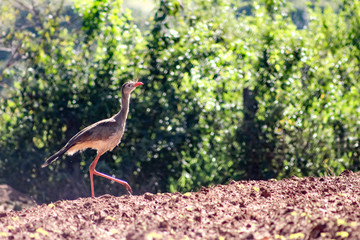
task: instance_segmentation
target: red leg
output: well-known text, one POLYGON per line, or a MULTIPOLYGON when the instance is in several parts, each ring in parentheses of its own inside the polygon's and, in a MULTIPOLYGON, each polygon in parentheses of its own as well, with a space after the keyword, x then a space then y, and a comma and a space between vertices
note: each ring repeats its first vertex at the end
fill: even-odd
POLYGON ((107 178, 113 181, 117 182, 121 184, 126 188, 130 195, 131 193, 132 195, 132 190, 130 186, 127 182, 110 176, 99 172, 95 170, 95 168, 101 154, 98 154, 94 160, 91 164, 89 168, 90 173, 91 187, 92 197, 95 197, 94 193, 93 178, 93 174, 106 178, 107 178))
POLYGON ((126 188, 130 195, 131 193, 132 195, 132 190, 129 184, 125 181, 115 178, 105 174, 99 172, 95 170, 94 169, 94 174, 102 177, 107 178, 111 180, 121 184, 126 188))
POLYGON ((100 154, 99 153, 89 167, 90 176, 91 184, 91 189, 92 197, 95 197, 94 193, 93 178, 93 174, 95 170, 95 168, 99 159, 99 157, 102 155, 100 154))

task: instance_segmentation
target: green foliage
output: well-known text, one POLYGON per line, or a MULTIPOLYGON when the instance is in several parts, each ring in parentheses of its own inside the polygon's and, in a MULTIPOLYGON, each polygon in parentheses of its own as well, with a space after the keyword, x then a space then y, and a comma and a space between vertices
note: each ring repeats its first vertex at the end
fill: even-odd
MULTIPOLYGON (((2 101, 2 120, 6 126, 3 130, 2 139, 3 143, 4 175, 14 186, 23 186, 21 190, 37 192, 40 187, 44 189, 49 188, 60 193, 49 194, 54 196, 65 193, 70 197, 87 194, 81 192, 82 183, 78 168, 84 169, 85 163, 83 158, 75 157, 72 162, 67 161, 59 166, 49 167, 54 173, 50 173, 48 169, 39 169, 40 163, 63 144, 81 128, 92 123, 115 113, 119 107, 120 89, 123 82, 134 76, 134 67, 139 61, 127 61, 136 58, 141 47, 141 34, 131 22, 131 18, 127 12, 119 12, 115 7, 112 12, 95 2, 80 10, 86 12, 93 11, 98 13, 98 17, 102 19, 102 25, 89 23, 84 21, 80 28, 67 28, 71 17, 67 15, 56 16, 49 7, 45 16, 27 17, 28 23, 32 26, 32 31, 22 31, 20 37, 17 32, 8 34, 9 41, 19 41, 18 37, 23 41, 22 52, 27 53, 25 60, 13 70, 7 70, 5 76, 14 79, 14 90, 11 97, 2 101), (57 188, 52 185, 62 182, 65 189, 57 188), (36 18, 46 19, 39 26, 36 18), (74 183, 79 182, 76 188, 70 189, 74 183), (70 173, 64 172, 64 164, 70 173), (23 184, 28 182, 31 188, 23 184)), ((119 2, 111 1, 115 6, 119 6, 119 2)), ((74 21, 78 20, 79 16, 73 15, 74 21)), ((38 196, 47 200, 48 196, 38 196)), ((59 8, 56 12, 60 13, 63 9, 59 8)), ((88 16, 91 21, 95 17, 88 16)))
MULTIPOLYGON (((294 8, 284 1, 256 1, 252 3, 232 1, 195 1, 159 0, 145 31, 141 32, 134 23, 130 10, 122 9, 120 0, 90 0, 75 2, 75 8, 61 5, 54 9, 49 7, 19 16, 29 27, 20 31, 14 28, 6 33, 4 45, 12 46, 21 41, 22 60, 5 70, 3 76, 14 83, 8 98, 1 100, 0 135, 0 173, 9 183, 35 195, 41 201, 88 196, 88 186, 87 167, 95 153, 88 151, 55 163, 47 169, 39 169, 40 164, 79 130, 96 121, 110 116, 119 110, 120 87, 125 81, 137 78, 146 84, 133 93, 127 127, 120 147, 102 157, 98 168, 127 180, 136 192, 155 191, 189 191, 214 183, 225 183, 230 179, 261 179, 308 175, 338 174, 346 168, 359 170, 359 103, 360 17, 360 1, 345 2, 335 10, 329 7, 310 5, 303 8, 310 18, 300 28, 293 23, 294 8)), ((122 188, 96 179, 97 193, 111 192, 116 195, 122 188)))
POLYGON ((203 16, 201 7, 207 8, 199 4, 196 10, 190 11, 183 10, 177 1, 161 1, 149 34, 147 38, 147 56, 149 75, 149 81, 146 85, 144 95, 147 105, 142 109, 137 105, 136 115, 146 116, 147 121, 138 126, 147 130, 146 139, 152 139, 148 142, 140 142, 135 149, 146 147, 147 153, 146 161, 137 159, 138 168, 142 179, 135 182, 141 183, 148 179, 154 179, 151 183, 152 191, 165 189, 176 190, 190 190, 214 182, 222 182, 229 178, 229 174, 219 175, 218 171, 227 172, 232 162, 228 163, 226 157, 221 154, 227 151, 227 146, 221 146, 225 136, 234 128, 231 123, 242 113, 232 113, 240 108, 235 104, 241 101, 235 92, 240 89, 238 79, 239 73, 231 63, 234 59, 229 49, 225 48, 223 39, 230 30, 223 13, 216 18, 212 15, 203 16))

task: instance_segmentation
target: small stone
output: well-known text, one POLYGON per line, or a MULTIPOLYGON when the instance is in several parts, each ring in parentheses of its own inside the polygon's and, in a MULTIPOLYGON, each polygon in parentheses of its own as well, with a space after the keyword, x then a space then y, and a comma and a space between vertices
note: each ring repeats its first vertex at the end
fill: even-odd
POLYGON ((98 198, 103 199, 109 199, 113 197, 114 196, 108 195, 110 194, 106 194, 101 196, 98 198))
POLYGON ((165 219, 163 222, 162 220, 159 224, 159 228, 167 228, 169 225, 167 221, 165 219))
POLYGON ((153 199, 154 201, 155 196, 154 198, 154 194, 149 193, 145 193, 144 195, 144 199, 152 201, 153 199))
POLYGON ((85 202, 87 203, 84 203, 83 207, 86 209, 88 209, 93 205, 89 202, 85 202))
POLYGON ((261 187, 260 189, 261 195, 260 193, 261 196, 266 198, 271 197, 271 193, 266 189, 261 187))
POLYGON ((341 176, 349 176, 353 174, 354 173, 350 170, 347 169, 343 171, 340 175, 341 176))

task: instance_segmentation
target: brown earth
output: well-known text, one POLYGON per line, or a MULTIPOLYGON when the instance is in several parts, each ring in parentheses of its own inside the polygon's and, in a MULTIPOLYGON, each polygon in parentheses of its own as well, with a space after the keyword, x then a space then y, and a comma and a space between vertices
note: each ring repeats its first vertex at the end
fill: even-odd
POLYGON ((0 184, 0 212, 8 211, 13 210, 20 210, 23 208, 28 208, 36 205, 36 202, 31 197, 16 190, 10 186, 5 184, 0 184))
POLYGON ((179 193, 147 194, 136 196, 127 196, 115 197, 108 195, 95 198, 82 198, 71 201, 59 201, 18 211, 0 212, 0 239, 264 239, 360 239, 360 173, 345 171, 339 176, 315 178, 313 177, 284 179, 280 181, 273 180, 265 181, 234 181, 227 185, 221 185, 207 188, 203 187, 199 192, 179 193))

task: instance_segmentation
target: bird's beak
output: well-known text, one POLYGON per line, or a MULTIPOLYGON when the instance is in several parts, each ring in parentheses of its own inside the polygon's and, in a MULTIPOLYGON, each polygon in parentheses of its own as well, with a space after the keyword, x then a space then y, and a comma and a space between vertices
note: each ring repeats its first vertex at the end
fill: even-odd
POLYGON ((135 82, 135 87, 137 87, 141 85, 143 85, 143 83, 141 82, 137 82, 136 84, 135 82))

